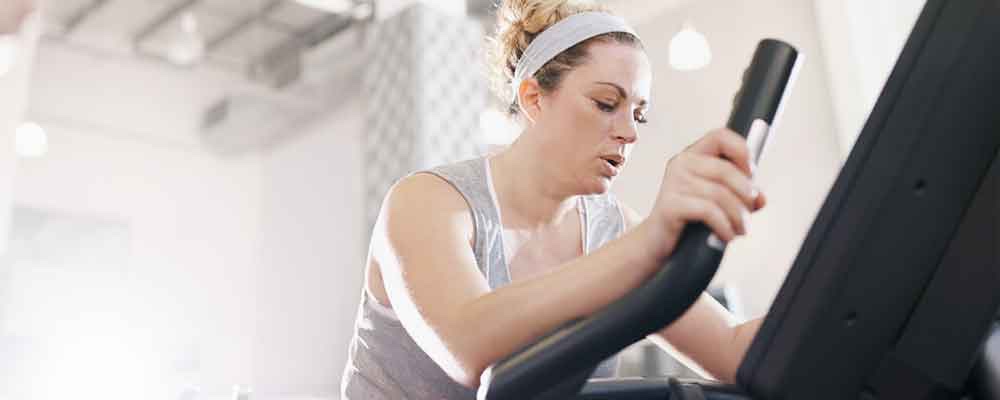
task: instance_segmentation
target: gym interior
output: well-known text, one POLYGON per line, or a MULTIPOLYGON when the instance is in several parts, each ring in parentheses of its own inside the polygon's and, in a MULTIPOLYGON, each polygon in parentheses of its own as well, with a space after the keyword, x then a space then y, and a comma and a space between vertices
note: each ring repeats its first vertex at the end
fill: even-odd
MULTIPOLYGON (((0 399, 341 400, 341 381, 358 312, 372 230, 389 187, 407 173, 496 151, 516 140, 521 128, 490 89, 483 48, 494 28, 496 4, 491 0, 40 0, 15 29, 0 37, 0 238, 0 399)), ((746 235, 730 242, 706 290, 741 321, 767 315, 816 224, 863 131, 873 112, 920 18, 949 14, 947 1, 775 0, 602 0, 638 32, 652 68, 651 107, 623 174, 614 182, 613 193, 645 217, 654 205, 666 162, 706 132, 725 125, 759 41, 770 37, 793 45, 799 56, 793 88, 787 91, 753 180, 767 195, 767 207, 749 217, 746 235)), ((621 350, 617 379, 707 379, 696 363, 640 339, 621 350)), ((999 244, 995 227, 973 241, 994 250, 999 244)), ((973 346, 985 352, 988 329, 980 322, 973 346)), ((916 398, 946 398, 965 393, 928 390, 916 398)), ((805 398, 758 390, 752 398, 805 398)), ((1000 270, 995 250, 980 261, 1000 270)), ((864 388, 860 398, 894 398, 864 388)), ((997 1, 977 1, 991 13, 997 16, 997 1)), ((963 379, 974 374, 968 359, 959 373, 963 379)), ((995 310, 998 299, 991 293, 980 298, 995 310)), ((984 57, 1000 65, 1000 51, 984 57)))

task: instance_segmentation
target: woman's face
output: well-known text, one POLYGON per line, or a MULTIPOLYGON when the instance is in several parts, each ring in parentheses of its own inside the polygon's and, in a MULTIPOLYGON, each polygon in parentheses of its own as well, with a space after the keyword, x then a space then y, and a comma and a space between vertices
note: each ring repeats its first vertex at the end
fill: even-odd
POLYGON ((632 147, 638 138, 639 125, 644 123, 649 101, 651 74, 649 63, 644 51, 633 46, 616 43, 596 42, 589 46, 589 59, 583 64, 567 72, 559 86, 541 97, 535 124, 541 134, 545 153, 550 155, 550 165, 557 169, 554 174, 581 194, 605 193, 626 164, 632 147))

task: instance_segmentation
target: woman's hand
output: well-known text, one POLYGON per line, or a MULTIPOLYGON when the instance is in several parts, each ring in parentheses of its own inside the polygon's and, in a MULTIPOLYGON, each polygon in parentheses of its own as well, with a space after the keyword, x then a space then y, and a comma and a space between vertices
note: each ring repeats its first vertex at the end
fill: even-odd
POLYGON ((718 129, 710 132, 670 160, 667 164, 657 199, 649 216, 642 224, 652 248, 659 250, 655 256, 661 259, 671 254, 685 224, 692 222, 704 222, 718 238, 726 242, 746 233, 746 224, 750 212, 758 210, 765 205, 765 198, 751 182, 753 167, 745 139, 731 130, 718 129))

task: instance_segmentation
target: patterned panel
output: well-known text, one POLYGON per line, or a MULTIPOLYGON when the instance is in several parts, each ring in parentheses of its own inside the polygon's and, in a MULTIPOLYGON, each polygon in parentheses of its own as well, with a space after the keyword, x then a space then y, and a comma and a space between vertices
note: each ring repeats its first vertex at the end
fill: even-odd
POLYGON ((479 115, 486 107, 487 87, 479 56, 483 38, 482 29, 474 20, 446 15, 422 4, 415 4, 391 18, 383 21, 376 29, 373 44, 369 54, 371 61, 363 82, 366 99, 366 130, 364 134, 364 176, 366 203, 366 235, 376 218, 384 196, 389 187, 400 178, 413 171, 477 156, 482 146, 479 133, 479 115))
POLYGON ((482 143, 479 127, 479 118, 486 105, 487 93, 486 78, 480 56, 483 43, 482 25, 469 21, 454 24, 454 18, 440 13, 420 13, 421 28, 416 33, 423 46, 418 54, 422 79, 418 81, 423 119, 423 130, 428 133, 419 137, 422 141, 423 149, 417 156, 421 164, 416 167, 423 168, 448 163, 478 155, 478 150, 482 143))

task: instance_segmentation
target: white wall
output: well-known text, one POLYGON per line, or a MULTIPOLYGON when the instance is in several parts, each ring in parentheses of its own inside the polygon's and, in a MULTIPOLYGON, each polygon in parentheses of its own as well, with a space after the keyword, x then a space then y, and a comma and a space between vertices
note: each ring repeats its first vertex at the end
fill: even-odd
MULTIPOLYGON (((234 384, 251 385, 256 398, 336 398, 360 291, 366 238, 362 238, 361 150, 362 116, 357 101, 310 124, 294 128, 305 132, 286 139, 274 151, 224 158, 203 148, 197 128, 202 108, 233 88, 244 89, 246 84, 210 71, 180 70, 155 63, 53 43, 44 43, 35 69, 29 115, 49 131, 50 151, 45 157, 21 160, 12 192, 16 204, 68 216, 107 221, 129 227, 129 269, 119 278, 127 295, 109 315, 136 325, 125 330, 82 319, 80 327, 139 347, 145 353, 146 377, 167 387, 148 387, 144 398, 175 397, 184 385, 194 385, 204 396, 227 398, 234 384)), ((23 307, 5 315, 30 315, 39 306, 0 296, 0 307, 23 307)), ((9 328, 19 335, 48 335, 44 324, 9 328)), ((95 296, 109 281, 93 278, 78 283, 95 296)), ((19 393, 40 396, 39 386, 26 383, 19 393)), ((50 376, 52 365, 45 364, 29 376, 50 376)), ((107 369, 130 369, 133 365, 107 365, 107 369)), ((75 395, 99 395, 77 388, 75 395)))
POLYGON ((262 256, 256 289, 257 310, 254 370, 255 392, 270 395, 290 393, 336 396, 351 334, 362 283, 362 273, 367 242, 363 229, 361 137, 364 131, 360 102, 352 101, 348 106, 302 129, 308 131, 295 140, 267 155, 263 165, 261 250, 262 256))
MULTIPOLYGON (((103 136, 98 132, 41 121, 49 131, 50 151, 45 157, 20 161, 13 190, 16 204, 67 214, 118 221, 130 227, 130 265, 123 279, 133 297, 109 312, 127 321, 133 329, 126 332, 110 329, 105 333, 126 343, 142 342, 144 349, 158 355, 147 368, 166 368, 149 379, 174 379, 170 366, 185 359, 196 363, 195 381, 206 393, 227 392, 232 384, 251 382, 255 274, 259 260, 256 248, 260 235, 260 160, 254 156, 239 160, 220 160, 207 155, 115 137, 103 136)), ((100 326, 88 325, 88 329, 100 332, 100 326)), ((99 284, 85 281, 79 285, 99 284)))
POLYGON ((28 92, 39 27, 37 16, 28 19, 17 36, 10 36, 6 39, 16 42, 16 49, 15 58, 4 76, 0 76, 0 255, 4 254, 6 249, 11 197, 11 190, 16 164, 16 156, 14 146, 14 131, 21 122, 27 105, 28 92))
POLYGON ((768 197, 769 206, 751 218, 749 236, 731 244, 716 282, 734 284, 742 294, 748 316, 759 315, 766 310, 796 254, 799 246, 841 163, 840 148, 835 136, 831 101, 811 4, 807 2, 780 0, 741 2, 714 0, 691 3, 653 18, 637 27, 654 67, 651 122, 643 130, 628 167, 614 188, 622 199, 644 215, 651 208, 667 160, 709 130, 725 124, 742 72, 748 64, 758 41, 766 37, 775 37, 791 43, 807 56, 787 105, 777 133, 771 140, 758 171, 756 181, 768 197), (668 62, 668 45, 672 36, 687 20, 706 36, 712 47, 713 62, 703 70, 685 73, 672 70, 668 62))
MULTIPOLYGON (((40 158, 19 160, 14 182, 13 201, 19 205, 89 219, 110 220, 128 227, 130 237, 128 270, 120 277, 129 296, 112 310, 97 310, 128 325, 128 329, 80 319, 80 328, 123 344, 132 343, 146 353, 145 377, 167 385, 165 389, 149 386, 138 398, 156 398, 189 383, 207 394, 229 395, 233 384, 250 384, 252 376, 256 278, 261 228, 261 156, 222 159, 201 149, 198 144, 196 102, 226 89, 224 82, 144 62, 111 58, 49 43, 41 46, 33 78, 29 115, 49 132, 49 153, 40 158)), ((111 376, 134 371, 135 365, 100 364, 97 359, 91 371, 69 371, 66 375, 111 376)), ((109 398, 108 393, 64 386, 76 396, 109 398)), ((91 290, 95 297, 106 282, 78 281, 81 290, 91 290)), ((19 334, 25 327, 7 326, 8 333, 19 334)), ((56 365, 40 369, 38 376, 47 376, 56 365)), ((82 341, 75 348, 91 346, 82 341)), ((55 381, 44 386, 59 387, 55 381)))
POLYGON ((856 139, 902 49, 915 21, 926 0, 865 1, 861 0, 815 0, 816 17, 830 81, 834 102, 839 139, 845 155, 856 139))
POLYGON ((228 93, 244 86, 241 77, 206 68, 194 69, 182 69, 149 59, 128 57, 87 47, 50 40, 43 40, 32 86, 30 117, 90 127, 107 135, 118 135, 137 139, 160 146, 183 148, 192 151, 201 151, 202 139, 199 131, 203 111, 228 93))

